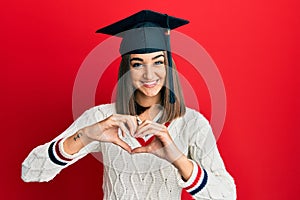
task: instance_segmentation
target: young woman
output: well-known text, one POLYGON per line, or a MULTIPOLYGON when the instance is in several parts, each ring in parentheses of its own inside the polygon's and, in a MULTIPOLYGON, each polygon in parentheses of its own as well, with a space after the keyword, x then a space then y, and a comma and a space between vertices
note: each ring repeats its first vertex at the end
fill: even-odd
MULTIPOLYGON (((117 23, 117 28, 122 24, 139 24, 137 28, 144 28, 141 35, 135 32, 134 39, 143 44, 143 48, 128 48, 128 39, 132 34, 123 37, 120 50, 122 57, 119 71, 117 96, 116 103, 96 106, 86 111, 64 132, 50 142, 35 148, 24 161, 22 167, 22 177, 24 181, 48 181, 54 178, 60 171, 92 152, 101 152, 103 156, 104 172, 103 187, 105 199, 180 199, 182 189, 186 190, 196 199, 236 199, 236 193, 233 179, 226 170, 217 148, 211 128, 207 120, 200 113, 185 106, 175 66, 169 52, 169 38, 163 40, 167 42, 166 49, 153 45, 153 38, 166 37, 161 31, 152 30, 153 25, 166 28, 156 21, 166 21, 166 16, 152 11, 142 11, 117 23), (151 41, 148 45, 138 38, 142 36, 144 41, 151 41), (144 38, 148 33, 152 34, 149 40, 144 38)), ((167 16, 167 28, 172 29, 179 19, 167 16)), ((113 29, 110 25, 109 30, 113 29)))

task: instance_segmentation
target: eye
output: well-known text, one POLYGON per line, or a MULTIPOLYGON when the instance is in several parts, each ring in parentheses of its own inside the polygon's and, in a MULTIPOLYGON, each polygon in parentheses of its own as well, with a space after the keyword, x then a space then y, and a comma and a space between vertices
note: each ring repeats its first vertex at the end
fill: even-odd
POLYGON ((163 65, 165 63, 162 61, 157 61, 153 64, 158 65, 163 65))
POLYGON ((142 67, 143 65, 140 63, 133 63, 132 66, 134 68, 142 67))

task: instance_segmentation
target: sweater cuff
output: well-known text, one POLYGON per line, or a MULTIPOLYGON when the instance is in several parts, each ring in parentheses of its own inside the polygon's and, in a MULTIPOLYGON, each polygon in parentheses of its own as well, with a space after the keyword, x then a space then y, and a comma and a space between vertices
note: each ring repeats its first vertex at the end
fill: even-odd
POLYGON ((53 141, 50 145, 48 149, 48 153, 50 160, 54 163, 58 165, 63 166, 67 165, 69 162, 73 160, 72 156, 66 153, 63 149, 63 143, 64 139, 61 139, 57 141, 53 141))
POLYGON ((181 177, 180 178, 178 181, 179 185, 188 192, 192 195, 194 195, 202 190, 205 186, 206 185, 208 176, 207 177, 207 172, 198 165, 195 161, 191 160, 190 160, 193 164, 193 171, 191 176, 187 181, 183 181, 181 177))
POLYGON ((64 138, 60 139, 58 143, 59 147, 58 149, 61 155, 66 159, 71 160, 77 157, 77 155, 75 154, 72 155, 65 152, 63 145, 63 144, 67 138, 64 138))

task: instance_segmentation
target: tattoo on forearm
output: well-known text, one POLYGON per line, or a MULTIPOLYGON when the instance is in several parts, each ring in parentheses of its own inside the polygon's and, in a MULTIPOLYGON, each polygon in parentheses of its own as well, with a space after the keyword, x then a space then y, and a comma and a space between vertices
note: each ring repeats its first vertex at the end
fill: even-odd
POLYGON ((73 141, 77 141, 77 139, 79 139, 82 135, 82 133, 80 131, 79 133, 75 135, 73 139, 75 140, 73 141))

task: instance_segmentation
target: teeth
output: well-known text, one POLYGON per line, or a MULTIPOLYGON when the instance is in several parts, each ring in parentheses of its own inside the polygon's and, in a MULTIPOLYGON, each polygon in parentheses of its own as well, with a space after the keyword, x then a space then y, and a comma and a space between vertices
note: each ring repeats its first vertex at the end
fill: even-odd
POLYGON ((156 82, 157 81, 153 81, 151 82, 144 82, 144 84, 149 85, 155 84, 156 82))

